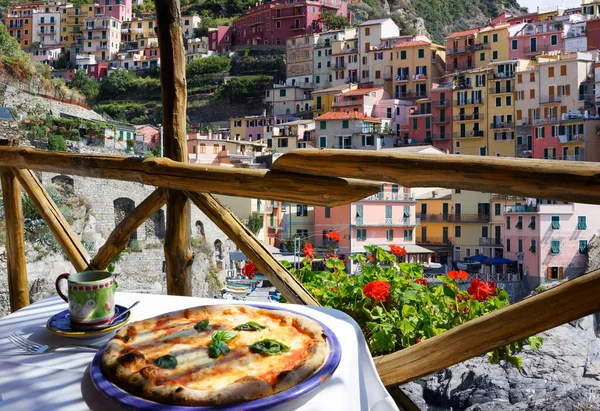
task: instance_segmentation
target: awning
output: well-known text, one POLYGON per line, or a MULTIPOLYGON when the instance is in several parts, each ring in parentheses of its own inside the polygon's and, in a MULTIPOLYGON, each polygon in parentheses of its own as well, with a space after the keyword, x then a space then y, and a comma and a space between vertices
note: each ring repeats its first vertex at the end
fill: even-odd
POLYGON ((402 246, 406 249, 407 254, 434 254, 435 252, 431 250, 418 245, 408 244, 410 245, 406 245, 402 246))

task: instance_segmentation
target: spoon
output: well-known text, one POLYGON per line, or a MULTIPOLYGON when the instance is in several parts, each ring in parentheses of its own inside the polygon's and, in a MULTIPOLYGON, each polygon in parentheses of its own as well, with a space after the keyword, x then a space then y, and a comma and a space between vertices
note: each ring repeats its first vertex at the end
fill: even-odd
POLYGON ((113 319, 109 324, 109 326, 116 322, 116 321, 124 316, 128 313, 131 312, 129 311, 141 302, 139 301, 137 301, 134 303, 128 308, 120 314, 113 319))

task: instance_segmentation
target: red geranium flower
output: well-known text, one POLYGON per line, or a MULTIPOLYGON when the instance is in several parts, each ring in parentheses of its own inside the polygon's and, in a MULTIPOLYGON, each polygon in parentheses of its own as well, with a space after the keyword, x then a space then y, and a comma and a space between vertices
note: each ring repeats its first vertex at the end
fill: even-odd
POLYGON ((367 258, 371 261, 369 262, 373 263, 375 262, 375 258, 371 255, 367 256, 367 258))
POLYGON ((488 299, 488 297, 494 293, 497 287, 493 283, 491 284, 484 281, 477 280, 476 278, 471 281, 471 286, 466 291, 474 298, 479 301, 484 301, 488 299))
POLYGON ((313 259, 315 254, 315 251, 311 243, 309 242, 307 242, 302 250, 303 253, 306 259, 310 260, 309 261, 313 259))
POLYGON ((406 249, 403 247, 402 247, 395 245, 390 245, 389 247, 392 254, 397 257, 402 257, 406 255, 406 249))
POLYGON ((252 279, 254 275, 258 273, 258 270, 252 261, 248 261, 242 269, 242 273, 250 279, 252 279))
POLYGON ((389 296, 390 290, 390 284, 391 283, 379 280, 375 280, 365 285, 363 289, 364 296, 377 300, 385 302, 387 297, 389 296))
POLYGON ((457 297, 457 301, 460 302, 467 301, 468 299, 468 297, 463 294, 458 294, 457 297))
POLYGON ((333 252, 334 253, 328 253, 324 254, 324 259, 337 258, 339 259, 339 255, 337 253, 333 252))
POLYGON ((421 284, 425 286, 428 286, 428 281, 426 279, 420 278, 418 279, 416 279, 415 282, 421 284))
POLYGON ((341 240, 341 236, 336 232, 332 232, 334 231, 330 232, 325 236, 329 239, 334 242, 338 242, 341 240))
POLYGON ((462 270, 458 271, 450 271, 448 274, 451 279, 456 281, 458 277, 459 280, 465 280, 468 278, 468 274, 466 271, 462 270))

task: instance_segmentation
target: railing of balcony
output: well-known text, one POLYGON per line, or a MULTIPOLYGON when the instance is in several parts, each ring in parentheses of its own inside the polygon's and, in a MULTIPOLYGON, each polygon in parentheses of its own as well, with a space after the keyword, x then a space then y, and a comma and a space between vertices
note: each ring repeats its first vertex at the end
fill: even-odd
POLYGON ((410 193, 377 193, 360 201, 414 201, 414 194, 410 193))
POLYGON ((448 117, 443 118, 443 119, 439 117, 434 116, 432 120, 433 123, 436 124, 446 124, 450 121, 448 117))
POLYGON ((404 82, 409 80, 410 78, 410 76, 408 75, 397 75, 394 77, 395 81, 400 82, 404 82))
POLYGON ((453 120, 456 121, 475 121, 484 120, 484 115, 481 113, 474 113, 472 114, 461 114, 453 116, 453 120))
POLYGON ((561 98, 560 96, 552 95, 550 96, 540 96, 539 103, 542 104, 560 103, 561 102, 561 98))
POLYGON ((483 103, 483 99, 460 99, 454 101, 454 105, 456 106, 475 105, 482 105, 483 103))
POLYGON ((431 140, 433 141, 437 141, 450 140, 450 133, 435 133, 431 135, 431 140))
POLYGON ((535 212, 539 211, 539 207, 535 205, 506 205, 504 211, 505 214, 520 213, 526 213, 535 212))
POLYGON ((395 95, 396 100, 397 99, 410 98, 423 98, 428 97, 428 92, 426 91, 420 92, 409 91, 405 92, 396 92, 395 95))
POLYGON ((453 214, 449 213, 447 214, 418 214, 421 222, 465 222, 463 223, 472 222, 474 223, 479 222, 488 222, 490 217, 489 215, 485 214, 453 214))
POLYGON ((491 123, 490 124, 490 128, 495 129, 507 128, 511 128, 514 127, 514 123, 512 122, 493 122, 491 123))
POLYGON ((485 132, 482 130, 473 130, 471 131, 460 132, 455 132, 453 135, 454 138, 481 138, 485 137, 485 132))
POLYGON ((479 245, 484 246, 503 247, 503 239, 499 237, 495 238, 494 237, 488 238, 483 237, 485 238, 479 238, 479 245))
POLYGON ((489 89, 489 93, 492 94, 510 93, 514 92, 514 88, 510 87, 490 87, 489 89))
POLYGON ((417 241, 417 244, 442 244, 451 245, 452 243, 450 239, 445 237, 431 237, 427 236, 427 237, 421 239, 417 241))
POLYGON ((507 71, 509 72, 499 73, 491 73, 493 74, 492 77, 494 79, 501 79, 514 78, 516 73, 513 71, 507 71))
POLYGON ((434 107, 449 107, 451 102, 451 100, 444 99, 446 100, 436 100, 432 101, 433 108, 434 107))
POLYGON ((386 218, 382 221, 365 221, 364 218, 356 217, 353 226, 370 227, 407 227, 419 225, 418 224, 416 219, 413 223, 410 218, 386 218))

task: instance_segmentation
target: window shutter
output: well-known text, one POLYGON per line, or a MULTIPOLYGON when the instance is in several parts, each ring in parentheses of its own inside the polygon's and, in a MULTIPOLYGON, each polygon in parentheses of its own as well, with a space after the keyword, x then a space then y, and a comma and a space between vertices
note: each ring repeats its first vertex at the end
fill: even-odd
POLYGON ((570 85, 566 85, 566 95, 569 96, 570 94, 570 85))
POLYGON ((365 146, 366 144, 366 136, 364 135, 362 135, 362 146, 365 146))
POLYGON ((558 270, 559 276, 559 280, 562 280, 563 279, 564 267, 559 267, 558 270))
POLYGON ((548 266, 547 269, 547 279, 550 280, 552 279, 552 267, 548 266))

